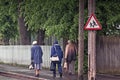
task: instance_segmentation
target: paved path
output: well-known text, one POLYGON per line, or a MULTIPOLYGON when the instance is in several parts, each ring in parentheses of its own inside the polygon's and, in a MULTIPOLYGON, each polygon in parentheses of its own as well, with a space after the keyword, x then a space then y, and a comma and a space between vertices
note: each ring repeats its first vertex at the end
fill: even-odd
MULTIPOLYGON (((34 76, 34 70, 29 70, 28 67, 13 66, 5 64, 0 64, 0 72, 4 72, 12 74, 18 76, 23 77, 21 76, 26 77, 36 78, 34 76)), ((52 72, 48 69, 42 69, 42 71, 40 73, 40 77, 37 79, 41 80, 77 80, 77 75, 73 75, 63 74, 63 78, 60 78, 58 73, 57 72, 57 77, 54 79, 53 79, 52 74, 52 72)), ((115 75, 101 74, 97 74, 96 79, 97 80, 120 80, 120 75, 115 75)), ((2 79, 3 80, 18 80, 20 79, 11 78, 2 76, 1 74, 0 76, 0 80, 2 79)), ((84 80, 87 80, 87 76, 88 75, 84 76, 84 80)))
POLYGON ((17 79, 8 77, 2 76, 0 76, 0 80, 19 80, 17 79))
MULTIPOLYGON (((12 74, 23 76, 21 75, 26 76, 34 77, 34 70, 29 70, 28 67, 24 67, 14 66, 4 64, 0 64, 0 71, 8 73, 14 73, 12 74)), ((52 74, 52 72, 48 69, 42 69, 42 71, 40 73, 40 77, 38 77, 44 79, 42 80, 77 80, 77 75, 64 75, 63 73, 63 78, 60 78, 58 72, 56 77, 57 78, 53 79, 52 74)))
POLYGON ((97 74, 97 80, 120 80, 120 75, 116 75, 104 74, 97 74))

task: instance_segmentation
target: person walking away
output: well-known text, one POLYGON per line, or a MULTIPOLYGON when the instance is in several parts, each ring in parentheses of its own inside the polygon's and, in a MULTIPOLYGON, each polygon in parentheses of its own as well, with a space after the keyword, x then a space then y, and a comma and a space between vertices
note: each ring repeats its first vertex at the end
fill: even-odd
POLYGON ((33 41, 32 45, 33 43, 33 46, 31 48, 31 60, 34 64, 35 73, 35 77, 39 77, 40 71, 42 69, 42 65, 41 65, 43 61, 42 59, 43 53, 41 48, 40 45, 37 44, 37 41, 33 41))
POLYGON ((68 40, 68 44, 66 45, 65 52, 65 61, 67 64, 67 70, 68 74, 73 75, 71 74, 75 74, 75 65, 76 55, 77 49, 74 43, 72 42, 74 41, 68 40))
POLYGON ((59 58, 59 61, 56 62, 52 61, 55 69, 53 71, 53 78, 57 77, 56 76, 56 64, 58 67, 58 71, 60 75, 61 78, 62 76, 62 66, 61 65, 63 56, 63 52, 59 44, 58 45, 58 41, 55 41, 52 47, 51 48, 51 57, 55 55, 56 55, 56 52, 59 58))

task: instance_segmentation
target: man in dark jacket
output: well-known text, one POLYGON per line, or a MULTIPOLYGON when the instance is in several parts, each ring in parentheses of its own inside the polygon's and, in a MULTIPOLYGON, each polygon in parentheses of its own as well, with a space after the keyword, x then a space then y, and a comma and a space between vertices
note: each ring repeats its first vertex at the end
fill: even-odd
POLYGON ((55 69, 54 71, 53 69, 53 76, 55 79, 56 75, 56 64, 58 66, 58 70, 61 78, 62 76, 62 66, 61 65, 63 56, 63 52, 59 44, 58 45, 58 41, 55 41, 51 49, 51 57, 55 55, 56 53, 58 55, 59 59, 59 61, 57 62, 53 62, 55 69))
POLYGON ((43 61, 42 60, 43 53, 41 48, 40 45, 37 45, 37 41, 33 41, 32 45, 33 43, 33 45, 31 49, 31 61, 34 62, 35 76, 38 77, 39 77, 39 74, 42 67, 42 65, 41 65, 43 61))

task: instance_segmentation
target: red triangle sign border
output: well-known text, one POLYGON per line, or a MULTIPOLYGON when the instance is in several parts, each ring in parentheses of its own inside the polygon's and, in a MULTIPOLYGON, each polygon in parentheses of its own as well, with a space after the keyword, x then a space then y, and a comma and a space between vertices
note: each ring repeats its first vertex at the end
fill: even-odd
POLYGON ((84 28, 84 30, 101 30, 102 29, 101 25, 94 14, 91 14, 91 15, 88 20, 84 28), (87 28, 88 25, 92 17, 94 18, 96 23, 97 23, 99 27, 96 28, 92 27, 87 28))

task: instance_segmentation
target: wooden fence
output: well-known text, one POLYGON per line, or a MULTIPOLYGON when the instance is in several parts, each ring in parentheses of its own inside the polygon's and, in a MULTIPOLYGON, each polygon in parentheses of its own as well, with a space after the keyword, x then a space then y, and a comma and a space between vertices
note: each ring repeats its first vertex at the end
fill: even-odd
POLYGON ((120 74, 120 36, 116 37, 112 36, 110 37, 100 36, 102 37, 97 37, 96 44, 97 47, 96 52, 96 58, 97 62, 96 60, 97 72, 100 73, 107 73, 116 74, 120 74))

